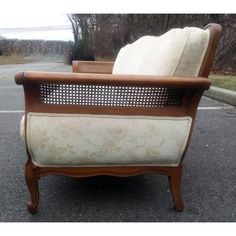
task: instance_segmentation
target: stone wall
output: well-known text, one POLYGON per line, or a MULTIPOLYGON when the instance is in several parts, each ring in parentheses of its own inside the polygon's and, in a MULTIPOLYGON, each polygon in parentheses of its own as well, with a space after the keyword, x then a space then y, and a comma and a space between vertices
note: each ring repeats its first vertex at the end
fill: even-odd
POLYGON ((0 51, 1 51, 3 55, 8 55, 13 53, 17 54, 30 55, 34 54, 47 55, 61 55, 66 56, 70 53, 72 48, 74 44, 72 41, 56 41, 36 40, 28 40, 8 39, 1 39, 0 42, 0 51))

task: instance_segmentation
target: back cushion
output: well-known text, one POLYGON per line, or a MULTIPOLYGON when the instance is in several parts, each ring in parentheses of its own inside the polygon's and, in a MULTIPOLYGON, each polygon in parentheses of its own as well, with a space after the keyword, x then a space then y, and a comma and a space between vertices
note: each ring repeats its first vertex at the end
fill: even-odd
POLYGON ((193 27, 187 27, 183 29, 173 29, 158 37, 154 36, 143 36, 133 43, 127 45, 120 50, 114 64, 113 70, 113 74, 125 74, 148 75, 157 75, 180 76, 198 76, 199 71, 205 54, 207 49, 210 34, 209 30, 204 30, 193 27))

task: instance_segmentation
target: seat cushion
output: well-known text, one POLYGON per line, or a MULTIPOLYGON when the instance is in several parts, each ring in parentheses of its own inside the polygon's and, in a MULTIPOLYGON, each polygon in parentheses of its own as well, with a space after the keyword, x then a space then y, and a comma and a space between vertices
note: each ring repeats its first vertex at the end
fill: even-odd
POLYGON ((120 50, 114 64, 113 70, 113 74, 125 74, 148 75, 185 76, 198 76, 199 71, 209 42, 210 31, 192 27, 187 27, 183 29, 173 29, 158 37, 152 36, 144 36, 133 43, 127 45, 120 50))
POLYGON ((107 166, 136 165, 177 166, 185 148, 191 125, 191 117, 185 117, 178 118, 168 117, 121 116, 91 115, 81 115, 42 113, 28 113, 27 118, 27 137, 26 135, 28 149, 31 155, 33 163, 37 166, 107 166))

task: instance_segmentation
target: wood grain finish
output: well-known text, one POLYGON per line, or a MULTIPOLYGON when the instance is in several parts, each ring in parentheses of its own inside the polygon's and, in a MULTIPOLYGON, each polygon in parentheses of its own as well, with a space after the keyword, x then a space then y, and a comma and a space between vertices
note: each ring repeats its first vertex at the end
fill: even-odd
POLYGON ((208 89, 211 83, 209 79, 198 77, 188 77, 166 76, 142 75, 117 75, 107 74, 75 73, 49 72, 25 71, 27 72, 20 72, 15 76, 15 80, 17 84, 29 85, 50 84, 72 84, 77 85, 81 84, 90 85, 101 85, 124 86, 138 86, 142 87, 149 86, 176 87, 174 88, 199 88, 208 89))
POLYGON ((33 214, 35 214, 37 211, 38 206, 39 202, 39 192, 38 187, 39 171, 38 173, 39 168, 33 165, 31 159, 32 158, 29 158, 25 166, 25 177, 26 183, 28 187, 30 194, 31 199, 27 204, 27 209, 33 214))
POLYGON ((186 147, 179 166, 175 167, 146 166, 94 167, 38 167, 32 164, 31 157, 28 151, 28 160, 25 167, 25 176, 27 185, 31 196, 31 201, 27 206, 30 213, 36 213, 38 206, 39 199, 38 184, 38 179, 43 176, 50 175, 62 175, 74 177, 83 177, 103 175, 110 175, 123 177, 137 175, 152 173, 167 175, 169 179, 169 182, 174 204, 176 210, 181 211, 184 209, 181 193, 181 183, 182 165, 191 137, 198 104, 204 91, 209 88, 211 83, 209 79, 200 77, 208 77, 212 65, 215 52, 219 41, 221 30, 221 26, 216 24, 209 24, 206 28, 210 30, 210 39, 207 51, 197 78, 181 77, 152 76, 124 75, 112 75, 113 62, 81 62, 77 61, 73 62, 73 73, 37 72, 30 71, 18 73, 15 78, 17 84, 23 85, 25 97, 25 118, 26 116, 25 129, 27 125, 27 112, 54 113, 83 114, 135 115, 152 116, 171 116, 175 117, 188 116, 192 117, 192 123, 186 147), (46 84, 67 85, 90 85, 113 86, 127 86, 146 87, 151 86, 165 88, 175 88, 183 90, 180 105, 175 107, 134 107, 100 106, 91 106, 52 104, 46 104, 42 101, 41 86, 46 84))
POLYGON ((170 167, 150 166, 105 166, 101 167, 66 167, 68 168, 62 167, 49 167, 39 168, 39 176, 45 176, 50 174, 57 175, 61 175, 63 172, 63 175, 71 177, 90 177, 96 175, 98 176, 101 175, 117 176, 124 177, 139 175, 141 174, 156 173, 167 175, 171 175, 175 170, 179 168, 180 167, 170 167))
POLYGON ((221 25, 213 23, 211 23, 204 27, 205 30, 209 30, 210 32, 210 38, 207 50, 200 69, 198 76, 203 77, 208 77, 212 67, 214 61, 214 57, 219 43, 222 31, 222 29, 221 25))
POLYGON ((76 73, 88 73, 105 74, 111 74, 113 69, 114 62, 106 61, 73 61, 72 64, 73 72, 76 73))
POLYGON ((182 169, 182 165, 180 165, 172 170, 168 176, 169 183, 173 200, 175 207, 176 210, 178 211, 182 211, 184 210, 184 206, 182 198, 181 189, 181 185, 182 169))

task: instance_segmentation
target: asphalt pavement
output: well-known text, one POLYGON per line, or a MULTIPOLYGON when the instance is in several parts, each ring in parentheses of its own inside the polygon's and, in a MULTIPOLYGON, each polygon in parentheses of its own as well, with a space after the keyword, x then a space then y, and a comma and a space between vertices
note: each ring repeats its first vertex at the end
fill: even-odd
POLYGON ((26 209, 25 203, 29 200, 29 195, 24 178, 24 165, 26 161, 25 143, 20 139, 19 127, 24 108, 23 89, 14 83, 14 74, 20 71, 29 70, 64 71, 71 71, 71 67, 58 62, 52 63, 35 63, 23 65, 0 66, 0 221, 9 222, 62 222, 66 221, 87 222, 236 222, 236 216, 236 124, 236 109, 226 104, 218 102, 206 97, 202 97, 197 115, 191 143, 186 155, 183 172, 182 189, 185 209, 182 213, 174 210, 167 177, 155 174, 123 178, 104 176, 78 179, 60 176, 48 176, 40 179, 39 183, 40 193, 40 203, 37 215, 31 215, 26 209))

